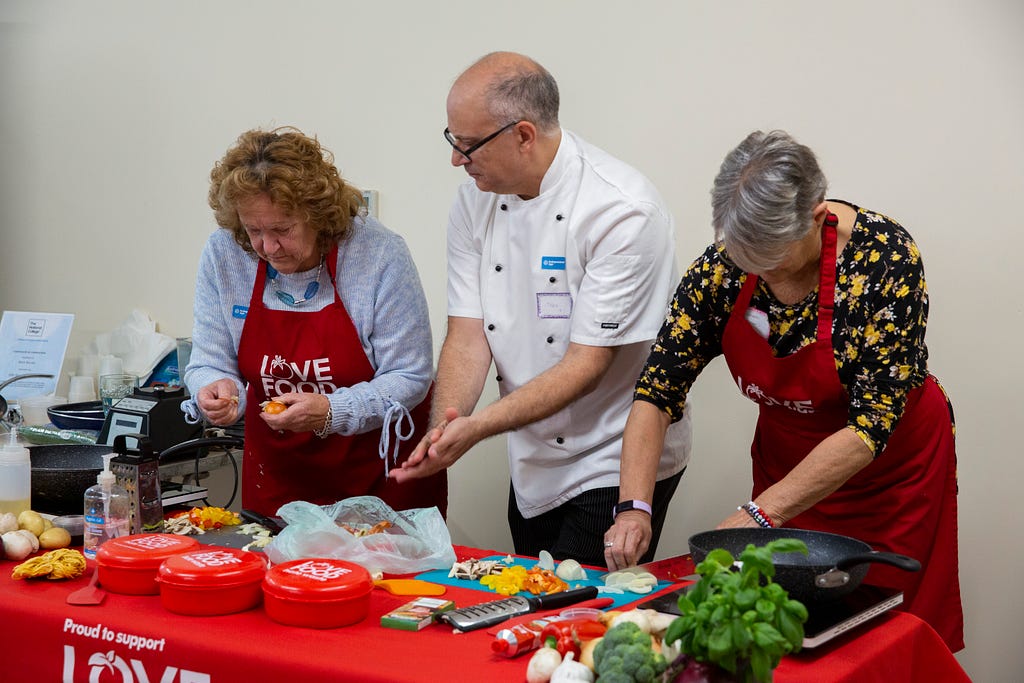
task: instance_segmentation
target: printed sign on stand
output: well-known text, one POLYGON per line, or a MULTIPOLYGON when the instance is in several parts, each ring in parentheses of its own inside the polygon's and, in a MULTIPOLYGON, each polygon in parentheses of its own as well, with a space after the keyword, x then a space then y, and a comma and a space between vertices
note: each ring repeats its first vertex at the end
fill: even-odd
POLYGON ((36 377, 20 380, 5 387, 2 394, 9 401, 16 401, 22 397, 53 394, 57 386, 74 318, 74 314, 10 311, 4 311, 0 323, 0 382, 16 376, 32 374, 52 375, 51 378, 36 377))

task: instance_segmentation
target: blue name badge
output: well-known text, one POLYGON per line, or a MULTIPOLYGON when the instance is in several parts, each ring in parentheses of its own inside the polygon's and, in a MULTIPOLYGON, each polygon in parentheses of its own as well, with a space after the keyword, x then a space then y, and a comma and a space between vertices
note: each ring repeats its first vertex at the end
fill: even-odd
POLYGON ((238 305, 234 305, 232 309, 232 317, 238 319, 245 319, 247 314, 248 308, 247 306, 238 305))
POLYGON ((541 256, 541 268, 545 270, 566 270, 566 261, 565 257, 555 256, 541 256))

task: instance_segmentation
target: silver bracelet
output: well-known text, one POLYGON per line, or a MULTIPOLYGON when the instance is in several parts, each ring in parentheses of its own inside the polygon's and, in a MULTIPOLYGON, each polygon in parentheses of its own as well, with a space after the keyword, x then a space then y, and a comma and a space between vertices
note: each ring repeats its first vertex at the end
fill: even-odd
POLYGON ((326 438, 329 435, 332 424, 333 412, 331 407, 329 404, 327 415, 326 413, 325 421, 322 427, 314 430, 314 434, 318 437, 322 439, 326 438))

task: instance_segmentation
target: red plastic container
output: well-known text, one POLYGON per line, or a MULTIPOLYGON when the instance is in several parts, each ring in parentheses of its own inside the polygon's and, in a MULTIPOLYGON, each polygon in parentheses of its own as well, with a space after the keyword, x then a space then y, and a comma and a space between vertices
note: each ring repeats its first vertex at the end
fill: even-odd
POLYGON ((97 568, 99 585, 110 592, 137 595, 156 595, 160 592, 156 580, 161 563, 169 557, 198 549, 200 544, 194 537, 169 534, 136 534, 108 540, 101 545, 97 552, 97 568))
POLYGON ((257 553, 230 548, 209 547, 173 556, 164 560, 159 568, 157 580, 163 607, 169 611, 180 614, 201 616, 229 614, 244 611, 257 606, 262 599, 262 582, 267 567, 265 558, 257 553))
POLYGON ((359 622, 367 616, 373 583, 368 571, 359 565, 338 559, 317 558, 288 561, 270 568, 263 579, 264 605, 267 616, 281 624, 327 629, 350 625, 359 622))

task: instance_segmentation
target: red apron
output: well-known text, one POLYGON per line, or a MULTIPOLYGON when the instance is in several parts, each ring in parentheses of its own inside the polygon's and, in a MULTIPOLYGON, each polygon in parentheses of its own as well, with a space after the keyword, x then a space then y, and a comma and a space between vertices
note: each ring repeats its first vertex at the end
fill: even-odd
MULTIPOLYGON (((835 492, 786 524, 791 527, 831 532, 857 538, 879 550, 901 553, 920 560, 923 570, 913 573, 872 563, 865 583, 903 590, 905 609, 931 624, 954 652, 963 648, 963 619, 958 579, 956 458, 951 410, 947 397, 930 374, 923 385, 910 391, 904 413, 883 452, 835 492)), ((786 357, 775 357, 767 340, 761 337, 745 317, 759 277, 749 274, 740 292, 722 338, 723 352, 731 373, 742 393, 759 404, 759 416, 751 450, 754 497, 785 477, 818 443, 847 425, 848 398, 839 378, 831 339, 836 276, 836 241, 835 218, 831 213, 823 226, 817 337, 815 342, 786 357)))
MULTIPOLYGON (((395 509, 437 506, 446 516, 447 498, 447 479, 445 470, 430 477, 400 484, 388 479, 378 450, 383 429, 391 429, 389 421, 380 429, 348 436, 333 433, 322 439, 309 432, 278 432, 269 428, 260 415, 260 402, 291 391, 326 393, 373 379, 375 373, 363 350, 355 328, 336 290, 337 246, 326 258, 335 301, 319 311, 273 310, 264 307, 263 296, 266 283, 266 262, 260 260, 238 351, 239 371, 248 385, 245 418, 245 441, 242 480, 242 507, 270 517, 285 503, 299 500, 328 505, 348 497, 360 495, 376 495, 395 509)), ((424 434, 428 426, 430 394, 410 413, 416 434, 424 434)), ((398 444, 398 463, 404 461, 417 442, 411 438, 398 444)), ((388 449, 387 458, 394 457, 394 447, 388 449)))

